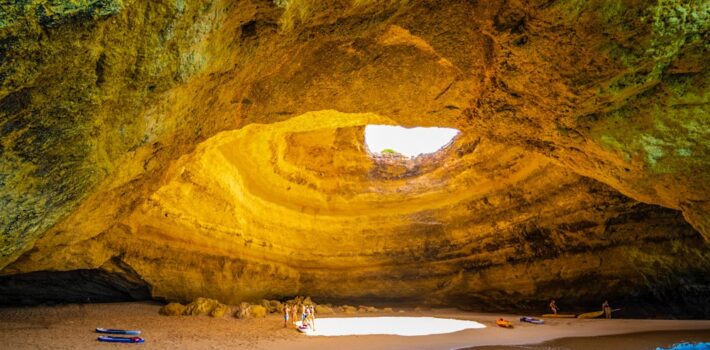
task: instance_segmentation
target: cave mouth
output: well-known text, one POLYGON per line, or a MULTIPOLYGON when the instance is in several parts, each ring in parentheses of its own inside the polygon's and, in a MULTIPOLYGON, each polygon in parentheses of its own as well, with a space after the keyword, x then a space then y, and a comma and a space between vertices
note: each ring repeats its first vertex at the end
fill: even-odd
POLYGON ((365 144, 371 156, 383 156, 413 158, 422 155, 432 154, 442 150, 452 143, 456 136, 461 133, 458 129, 442 127, 416 127, 408 128, 403 126, 370 124, 364 127, 365 144))

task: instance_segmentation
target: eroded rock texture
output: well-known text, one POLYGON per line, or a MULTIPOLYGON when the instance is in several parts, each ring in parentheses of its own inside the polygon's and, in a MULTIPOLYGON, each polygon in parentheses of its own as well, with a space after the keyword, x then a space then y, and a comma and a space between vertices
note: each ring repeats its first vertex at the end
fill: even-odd
POLYGON ((35 272, 98 269, 149 286, 153 297, 186 302, 202 295, 230 303, 303 294, 325 299, 425 302, 474 308, 528 308, 554 296, 570 304, 594 304, 606 297, 644 304, 665 300, 669 314, 709 317, 710 227, 710 118, 708 114, 708 5, 701 1, 419 1, 331 0, 247 1, 27 0, 0 8, 0 224, 0 274, 11 275, 35 272), (382 162, 370 157, 362 139, 366 124, 457 127, 463 133, 443 151, 412 162, 382 162))

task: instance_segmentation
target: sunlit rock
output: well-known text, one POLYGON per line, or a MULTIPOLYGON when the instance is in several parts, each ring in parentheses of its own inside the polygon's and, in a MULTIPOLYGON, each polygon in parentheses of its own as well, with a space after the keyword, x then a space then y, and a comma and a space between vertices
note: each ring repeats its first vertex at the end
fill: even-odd
POLYGON ((65 286, 78 279, 89 289, 102 284, 100 297, 140 298, 134 287, 149 288, 150 297, 187 302, 203 296, 232 304, 305 295, 321 300, 358 305, 372 300, 493 309, 534 308, 554 296, 562 305, 596 305, 606 297, 642 311, 707 317, 708 311, 697 308, 710 296, 710 168, 706 49, 707 11, 696 1, 637 2, 585 1, 543 3, 513 1, 439 2, 330 0, 249 1, 203 0, 169 1, 105 1, 26 1, 4 6, 0 19, 0 267, 6 295, 21 296, 44 278, 65 286), (441 151, 412 158, 371 154, 364 143, 364 127, 370 124, 456 128, 461 133, 441 151), (30 274, 64 272, 61 278, 30 274))

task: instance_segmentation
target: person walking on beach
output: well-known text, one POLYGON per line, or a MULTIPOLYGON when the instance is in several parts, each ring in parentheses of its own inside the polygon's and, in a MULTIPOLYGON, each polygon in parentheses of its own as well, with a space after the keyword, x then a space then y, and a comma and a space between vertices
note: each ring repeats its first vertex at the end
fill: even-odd
POLYGON ((288 327, 289 316, 290 310, 289 311, 290 307, 286 304, 284 304, 283 307, 284 326, 284 328, 286 328, 288 327))
POLYGON ((552 299, 549 305, 549 306, 553 313, 554 314, 556 315, 559 309, 558 308, 556 304, 554 299, 552 299))
POLYGON ((604 312, 606 319, 611 319, 611 313, 612 311, 610 306, 607 300, 606 299, 602 305, 602 308, 604 312))

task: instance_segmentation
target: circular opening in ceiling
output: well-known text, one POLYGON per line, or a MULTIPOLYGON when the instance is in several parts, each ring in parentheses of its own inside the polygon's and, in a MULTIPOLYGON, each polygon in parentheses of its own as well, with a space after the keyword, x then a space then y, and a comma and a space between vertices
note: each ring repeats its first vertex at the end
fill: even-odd
POLYGON ((406 128, 401 126, 381 125, 367 125, 365 128, 365 143, 371 154, 378 155, 399 155, 403 157, 410 158, 425 154, 429 154, 437 152, 449 144, 459 134, 459 130, 451 128, 435 127, 422 127, 406 128))
POLYGON ((346 318, 322 318, 315 321, 315 331, 309 331, 305 334, 319 336, 373 335, 375 334, 382 335, 417 336, 450 333, 468 329, 480 329, 486 327, 482 324, 474 321, 429 317, 350 317, 346 318))

